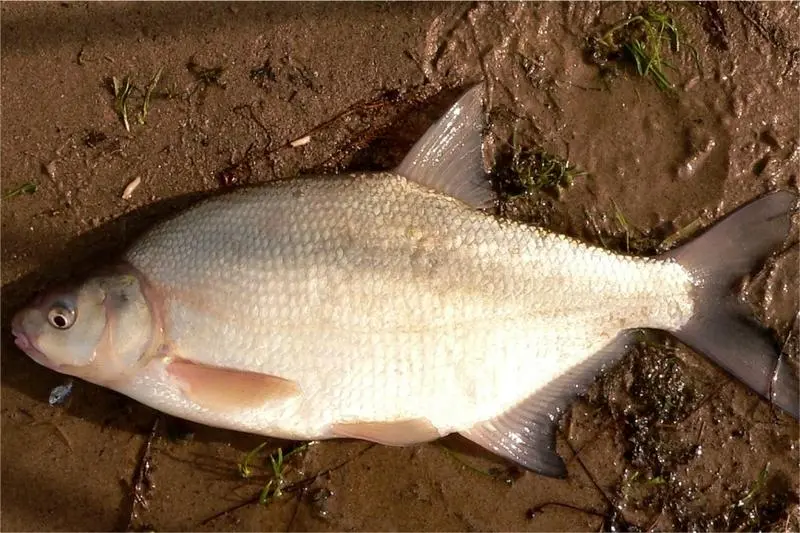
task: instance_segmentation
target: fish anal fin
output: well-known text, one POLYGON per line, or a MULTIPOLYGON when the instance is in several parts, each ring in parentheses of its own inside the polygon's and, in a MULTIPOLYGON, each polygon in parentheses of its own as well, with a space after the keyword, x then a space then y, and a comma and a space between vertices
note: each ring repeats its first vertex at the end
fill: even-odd
POLYGON ((470 89, 419 139, 396 169, 396 173, 419 184, 457 199, 471 206, 480 208, 492 206, 496 196, 486 175, 483 156, 483 85, 481 84, 470 89))
POLYGON ((419 418, 405 420, 380 422, 335 423, 330 427, 335 436, 342 438, 354 438, 391 446, 403 446, 436 440, 441 436, 436 428, 426 418, 419 418))
MULTIPOLYGON (((526 412, 527 401, 494 419, 477 424, 468 430, 461 432, 461 435, 492 452, 528 469, 550 477, 562 478, 566 477, 566 467, 563 460, 556 453, 555 423, 545 415, 537 418, 526 412)), ((535 400, 535 396, 529 400, 535 400)))
POLYGON ((461 435, 498 455, 531 470, 547 476, 562 478, 566 477, 566 465, 556 452, 556 432, 559 419, 570 404, 579 394, 583 393, 605 367, 616 362, 623 356, 630 344, 630 335, 624 331, 610 343, 583 362, 575 366, 508 411, 492 419, 479 423, 465 431, 461 435))
POLYGON ((204 365, 181 359, 168 362, 167 372, 175 381, 185 396, 198 405, 212 410, 233 411, 257 407, 269 403, 284 402, 300 396, 302 392, 298 384, 293 381, 271 375, 204 365))

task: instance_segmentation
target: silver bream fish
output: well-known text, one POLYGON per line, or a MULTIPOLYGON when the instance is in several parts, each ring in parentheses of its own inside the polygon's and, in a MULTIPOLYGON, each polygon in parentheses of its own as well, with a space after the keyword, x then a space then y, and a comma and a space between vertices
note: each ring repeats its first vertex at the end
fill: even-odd
POLYGON ((151 230, 131 247, 119 265, 74 287, 45 294, 12 320, 17 345, 41 365, 116 390, 160 411, 213 426, 290 439, 357 438, 392 445, 418 443, 457 433, 530 469, 552 476, 564 476, 566 467, 555 451, 555 423, 563 410, 603 368, 623 355, 633 328, 657 328, 671 333, 798 418, 798 376, 779 365, 778 350, 766 330, 754 322, 731 288, 785 241, 797 196, 787 191, 772 193, 745 206, 690 243, 654 259, 619 255, 532 227, 500 219, 480 209, 494 201, 482 159, 482 88, 471 89, 428 131, 394 172, 294 179, 231 192, 202 203, 151 230))

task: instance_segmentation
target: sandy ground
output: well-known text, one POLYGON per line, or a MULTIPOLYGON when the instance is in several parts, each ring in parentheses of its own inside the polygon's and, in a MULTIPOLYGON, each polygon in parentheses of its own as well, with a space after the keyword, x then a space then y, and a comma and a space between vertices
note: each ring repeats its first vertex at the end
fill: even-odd
MULTIPOLYGON (((273 440, 256 456, 253 476, 244 480, 237 465, 262 439, 173 420, 108 390, 78 381, 64 406, 49 406, 48 394, 66 379, 34 363, 12 345, 8 324, 11 313, 42 288, 109 260, 142 229, 188 203, 188 199, 227 187, 322 171, 391 168, 435 117, 471 82, 488 79, 493 121, 489 143, 501 152, 515 127, 526 145, 538 145, 587 172, 559 195, 538 193, 503 201, 501 213, 614 248, 652 251, 653 243, 698 220, 703 224, 770 189, 797 187, 800 144, 797 107, 800 55, 798 4, 650 4, 673 15, 684 32, 679 51, 667 54, 676 91, 664 91, 615 60, 602 68, 586 54, 587 39, 646 6, 636 3, 471 4, 467 3, 361 4, 3 3, 2 10, 2 528, 6 530, 423 530, 798 529, 798 426, 697 355, 658 336, 599 382, 562 422, 558 448, 570 468, 566 481, 520 472, 458 439, 400 449, 343 441, 318 443, 286 459, 284 495, 262 506, 256 501, 271 472, 266 455, 293 444, 273 440), (111 79, 128 77, 137 88, 129 100, 129 132, 115 108, 111 79), (141 124, 142 92, 159 69, 163 69, 141 124), (128 200, 121 198, 127 184, 142 179, 128 200), (309 134, 311 142, 297 148, 287 143, 309 134)), ((786 348, 787 357, 797 363, 797 232, 791 245, 751 279, 746 296, 786 348)))

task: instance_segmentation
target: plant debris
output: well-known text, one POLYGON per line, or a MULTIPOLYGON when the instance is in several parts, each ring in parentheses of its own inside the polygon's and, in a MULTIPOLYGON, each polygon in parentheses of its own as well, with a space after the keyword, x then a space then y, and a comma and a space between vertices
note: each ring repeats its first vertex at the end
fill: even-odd
POLYGON ((88 130, 85 134, 83 140, 85 146, 89 148, 94 148, 98 146, 102 143, 107 140, 107 135, 101 131, 97 130, 88 130))
POLYGON ((476 473, 502 482, 510 486, 520 479, 524 476, 525 471, 516 465, 502 466, 504 467, 497 466, 491 467, 486 470, 474 466, 459 454, 449 448, 444 444, 439 443, 439 446, 447 455, 468 469, 476 473))
POLYGON ((134 105, 132 98, 137 97, 139 110, 135 115, 135 118, 140 125, 145 124, 147 116, 150 110, 151 102, 155 96, 168 96, 168 93, 156 93, 155 90, 161 78, 163 68, 159 68, 146 86, 144 90, 137 87, 129 75, 122 78, 112 76, 110 80, 111 87, 111 91, 114 97, 115 109, 127 132, 131 132, 131 122, 129 112, 134 105))
POLYGON ((699 6, 704 9, 706 13, 706 17, 704 21, 704 28, 708 34, 711 44, 721 51, 729 51, 728 33, 726 28, 725 21, 717 1, 706 1, 704 2, 698 2, 699 6))
POLYGON ((222 89, 226 89, 226 82, 221 78, 226 69, 221 65, 213 67, 205 67, 201 66, 192 59, 185 65, 190 73, 195 77, 197 84, 192 93, 196 92, 199 89, 204 90, 210 86, 216 86, 222 89))
POLYGON ((503 197, 529 196, 541 192, 553 193, 559 197, 561 190, 571 187, 577 178, 587 174, 578 170, 567 160, 552 154, 539 146, 528 147, 521 144, 515 132, 510 147, 501 148, 497 158, 497 162, 493 176, 495 183, 503 197))
MULTIPOLYGON (((609 66, 615 62, 626 62, 634 66, 639 75, 651 79, 660 90, 671 92, 675 90, 674 84, 670 81, 665 72, 666 67, 677 71, 674 66, 664 59, 663 54, 664 45, 675 53, 680 53, 682 33, 672 16, 649 7, 643 13, 618 22, 601 36, 590 37, 587 48, 591 61, 601 67, 601 71, 605 74, 610 72, 609 66)), ((699 62, 693 48, 689 46, 695 60, 699 62)))
POLYGON ((594 206, 584 209, 587 232, 586 239, 607 249, 638 256, 653 256, 665 251, 673 246, 677 242, 696 231, 696 227, 692 228, 686 228, 687 234, 683 234, 680 230, 670 235, 666 234, 669 229, 668 224, 652 228, 642 228, 632 223, 612 198, 612 203, 614 211, 613 216, 605 216, 600 209, 594 206))
POLYGON ((498 198, 497 214, 502 217, 537 226, 564 231, 565 218, 555 204, 562 196, 563 192, 571 187, 577 179, 586 176, 586 172, 580 170, 567 159, 552 153, 535 141, 521 140, 515 125, 510 142, 504 135, 496 135, 498 142, 494 165, 490 175, 490 179, 498 198))
POLYGON ((251 465, 255 457, 268 443, 268 441, 265 441, 255 448, 246 454, 242 461, 238 465, 238 469, 240 476, 246 479, 251 477, 253 473, 251 465))
POLYGON ((155 488, 155 484, 152 478, 153 464, 152 450, 153 444, 157 437, 160 417, 157 417, 154 422, 142 449, 138 466, 134 475, 133 482, 131 487, 132 493, 132 497, 130 503, 130 511, 128 519, 127 530, 131 530, 135 522, 138 518, 140 509, 148 510, 149 506, 149 496, 151 491, 155 488))
POLYGON ((229 164, 224 168, 216 173, 216 177, 221 186, 226 187, 235 186, 248 181, 253 172, 251 163, 252 157, 252 151, 255 143, 251 143, 241 158, 236 162, 232 156, 229 164))
MULTIPOLYGON (((286 460, 307 450, 309 446, 313 444, 313 441, 297 445, 291 448, 284 454, 283 448, 279 448, 274 452, 268 456, 269 466, 270 471, 269 478, 261 490, 259 496, 259 503, 265 505, 275 499, 279 499, 283 494, 283 490, 287 482, 285 477, 288 467, 286 460)), ((246 454, 242 461, 238 465, 238 471, 240 476, 246 479, 250 478, 254 475, 255 461, 256 457, 268 443, 264 442, 246 454)))
MULTIPOLYGON (((790 522, 798 520, 792 513, 799 502, 796 488, 781 472, 771 475, 767 464, 752 482, 727 493, 726 501, 721 507, 708 508, 702 499, 709 487, 697 485, 687 473, 694 468, 701 468, 703 422, 690 418, 720 390, 690 374, 689 369, 677 355, 675 347, 658 336, 647 335, 614 371, 602 374, 587 396, 587 402, 596 409, 595 419, 616 423, 617 441, 625 449, 621 458, 626 468, 613 491, 613 499, 626 516, 611 515, 612 522, 625 530, 744 531, 786 530, 790 522), (690 427, 696 427, 697 436, 691 436, 690 427)), ((743 434, 744 430, 737 429, 736 434, 743 434)))
POLYGON ((35 193, 37 190, 37 185, 32 182, 27 182, 7 192, 3 195, 3 199, 7 199, 24 194, 27 195, 35 193))
POLYGON ((304 65, 287 54, 279 59, 267 59, 259 66, 252 68, 249 73, 249 79, 262 88, 269 90, 281 86, 281 82, 287 82, 291 88, 286 95, 289 101, 296 97, 299 89, 318 90, 320 86, 319 73, 311 68, 304 65))
POLYGON ((277 79, 276 72, 272 65, 271 61, 267 60, 262 66, 251 69, 249 76, 251 80, 256 82, 263 87, 270 82, 275 82, 277 79))
POLYGON ((159 68, 159 69, 152 78, 147 86, 144 94, 144 98, 141 111, 138 116, 137 116, 140 124, 144 124, 149 111, 150 104, 153 93, 161 77, 164 68, 159 68))
MULTIPOLYGON (((599 409, 597 416, 616 422, 624 450, 625 471, 615 490, 614 499, 620 507, 632 512, 641 511, 656 517, 668 512, 679 514, 684 510, 676 508, 693 494, 694 488, 685 486, 675 477, 680 467, 687 464, 703 452, 696 442, 688 442, 677 437, 675 427, 697 408, 703 399, 700 390, 685 372, 673 346, 655 338, 644 337, 613 371, 602 375, 587 397, 589 404, 599 409), (609 391, 621 391, 617 395, 609 391)), ((641 530, 648 528, 648 524, 639 523, 636 527, 641 530)))
POLYGON ((770 474, 768 462, 759 473, 755 480, 733 497, 718 515, 710 515, 706 513, 686 513, 678 514, 675 523, 676 530, 694 531, 795 531, 800 517, 797 513, 799 499, 793 482, 784 476, 770 474))
POLYGON ((133 89, 133 87, 128 76, 121 80, 116 77, 111 77, 112 89, 115 100, 115 108, 118 115, 124 124, 126 131, 130 132, 130 125, 128 117, 128 100, 133 89))
MULTIPOLYGON (((283 485, 282 490, 283 493, 295 493, 299 491, 304 491, 318 479, 342 468, 361 457, 377 445, 374 443, 369 443, 359 451, 336 465, 323 470, 287 485, 283 485)), ((235 512, 251 504, 260 503, 262 496, 263 488, 259 493, 249 499, 245 500, 226 509, 216 513, 201 521, 199 525, 204 526, 217 519, 235 512)), ((310 446, 318 441, 311 441, 300 446, 310 446)), ((283 457, 284 461, 292 452, 291 450, 290 453, 283 457)))

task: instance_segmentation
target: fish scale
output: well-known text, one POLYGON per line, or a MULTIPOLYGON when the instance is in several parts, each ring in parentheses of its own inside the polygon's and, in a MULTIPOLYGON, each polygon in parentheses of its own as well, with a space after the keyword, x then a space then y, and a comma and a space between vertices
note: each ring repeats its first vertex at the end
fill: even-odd
MULTIPOLYGON (((166 296, 167 333, 180 357, 211 365, 225 352, 227 366, 278 375, 300 383, 307 398, 290 413, 286 431, 325 436, 332 421, 341 419, 384 420, 425 417, 444 432, 458 431, 512 406, 558 375, 562 365, 548 365, 554 354, 566 349, 574 361, 581 360, 626 327, 643 326, 678 328, 691 312, 688 274, 676 264, 614 255, 526 226, 502 221, 390 173, 332 179, 308 178, 260 189, 245 190, 200 206, 143 237, 124 257, 166 296), (317 402, 316 382, 306 379, 313 368, 324 377, 323 388, 336 384, 323 402, 317 402), (466 406, 463 417, 449 408, 450 402, 466 406), (190 301, 172 294, 192 292, 190 301), (541 372, 525 372, 533 362, 541 372)), ((242 429, 254 430, 277 422, 268 407, 257 420, 244 421, 242 429)))

